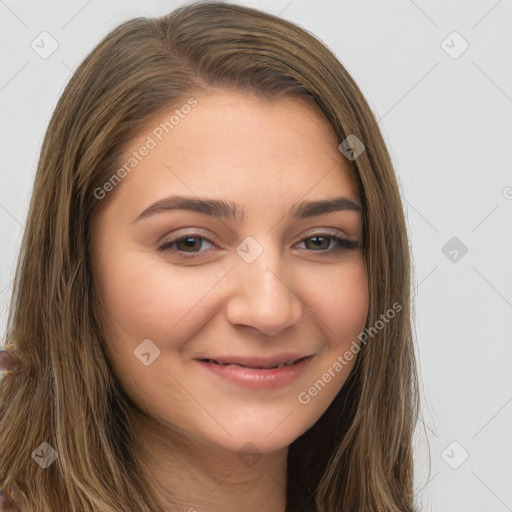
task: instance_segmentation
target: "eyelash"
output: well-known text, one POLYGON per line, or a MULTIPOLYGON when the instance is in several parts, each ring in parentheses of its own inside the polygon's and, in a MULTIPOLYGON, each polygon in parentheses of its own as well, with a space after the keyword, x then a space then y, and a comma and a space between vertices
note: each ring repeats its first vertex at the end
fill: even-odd
MULTIPOLYGON (((317 251, 313 250, 309 250, 309 251, 327 255, 334 255, 346 250, 356 250, 359 246, 359 242, 350 240, 339 236, 334 232, 324 232, 320 233, 316 233, 301 240, 299 243, 317 237, 330 239, 336 241, 337 245, 336 247, 317 251)), ((166 252, 171 251, 171 247, 178 242, 183 241, 190 238, 203 240, 213 244, 211 241, 198 233, 189 233, 176 239, 167 241, 158 247, 158 251, 166 252)), ((176 252, 185 258, 192 258, 196 257, 195 255, 206 251, 195 251, 189 252, 172 250, 172 252, 176 252)))

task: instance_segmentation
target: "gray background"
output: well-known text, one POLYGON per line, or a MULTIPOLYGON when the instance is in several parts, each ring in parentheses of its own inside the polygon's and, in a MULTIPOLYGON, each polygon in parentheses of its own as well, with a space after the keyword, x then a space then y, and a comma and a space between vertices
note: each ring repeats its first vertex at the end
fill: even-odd
MULTIPOLYGON (((511 238, 512 190, 511 158, 512 128, 512 0, 430 2, 425 0, 360 1, 248 0, 239 3, 278 14, 310 30, 333 50, 357 82, 375 112, 395 164, 406 209, 415 264, 416 330, 423 396, 423 418, 417 433, 416 484, 424 512, 512 512, 512 379, 511 372, 512 338, 510 331, 512 301, 511 238)), ((0 164, 0 331, 4 332, 13 273, 42 139, 53 108, 74 69, 107 32, 125 20, 137 16, 163 14, 186 2, 129 0, 121 2, 100 0, 44 1, 0 0, 0 164), (59 46, 50 56, 40 54, 51 49, 52 40, 41 32, 47 31, 59 46)))

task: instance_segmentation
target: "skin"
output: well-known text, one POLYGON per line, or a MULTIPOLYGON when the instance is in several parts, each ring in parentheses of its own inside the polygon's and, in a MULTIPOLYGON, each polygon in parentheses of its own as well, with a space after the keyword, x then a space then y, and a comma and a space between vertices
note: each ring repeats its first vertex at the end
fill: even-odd
MULTIPOLYGON (((368 309, 368 287, 365 263, 360 248, 327 253, 338 244, 334 238, 310 240, 332 229, 339 236, 361 242, 362 232, 361 211, 341 210, 299 220, 286 217, 294 203, 344 196, 361 205, 349 164, 340 153, 333 129, 317 107, 293 97, 271 101, 241 92, 213 88, 207 93, 193 95, 199 102, 116 187, 112 201, 92 221, 93 276, 107 321, 107 355, 118 381, 136 406, 130 414, 135 432, 135 451, 164 510, 207 511, 283 512, 285 508, 286 458, 289 445, 319 419, 339 392, 355 362, 355 357, 306 405, 298 402, 299 393, 309 389, 364 330, 368 309), (315 355, 301 377, 284 387, 270 390, 250 390, 228 382, 201 367, 195 358, 218 355, 268 356, 287 351, 315 355), (134 219, 154 202, 175 194, 235 201, 244 211, 243 220, 222 219, 191 211, 166 211, 133 223, 134 219), (247 236, 253 237, 264 250, 252 263, 247 263, 235 250, 247 236), (161 354, 147 367, 133 353, 144 339, 151 339, 161 354), (162 252, 157 246, 187 236, 194 236, 191 247, 183 241, 162 252), (253 453, 254 459, 243 459, 244 452, 253 453)), ((172 115, 167 111, 128 145, 126 158, 143 145, 152 129, 172 115)))

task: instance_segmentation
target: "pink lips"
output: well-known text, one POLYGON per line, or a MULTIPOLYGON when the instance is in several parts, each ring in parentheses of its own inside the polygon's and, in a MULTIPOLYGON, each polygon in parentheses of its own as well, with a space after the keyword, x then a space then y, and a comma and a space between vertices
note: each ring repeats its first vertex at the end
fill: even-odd
POLYGON ((305 356, 285 355, 278 358, 273 358, 273 361, 289 362, 294 361, 293 364, 277 367, 271 367, 276 364, 267 359, 246 359, 236 363, 225 360, 230 358, 211 359, 205 360, 206 359, 197 360, 200 365, 214 374, 228 381, 241 386, 253 389, 272 389, 287 385, 299 377, 308 365, 313 356, 305 356))

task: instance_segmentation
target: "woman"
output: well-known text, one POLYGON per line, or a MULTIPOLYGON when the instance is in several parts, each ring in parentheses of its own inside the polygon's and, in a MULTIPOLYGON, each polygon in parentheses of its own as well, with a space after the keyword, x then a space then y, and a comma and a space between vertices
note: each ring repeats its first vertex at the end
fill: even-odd
POLYGON ((406 228, 395 175, 376 121, 356 84, 333 54, 306 30, 258 10, 217 2, 187 5, 162 18, 129 20, 111 32, 89 55, 75 73, 56 107, 43 145, 15 281, 5 345, 21 359, 19 368, 2 377, 0 400, 0 485, 16 502, 20 511, 91 511, 100 512, 184 510, 309 511, 416 511, 413 493, 412 437, 418 412, 417 380, 411 329, 410 263, 406 228))

